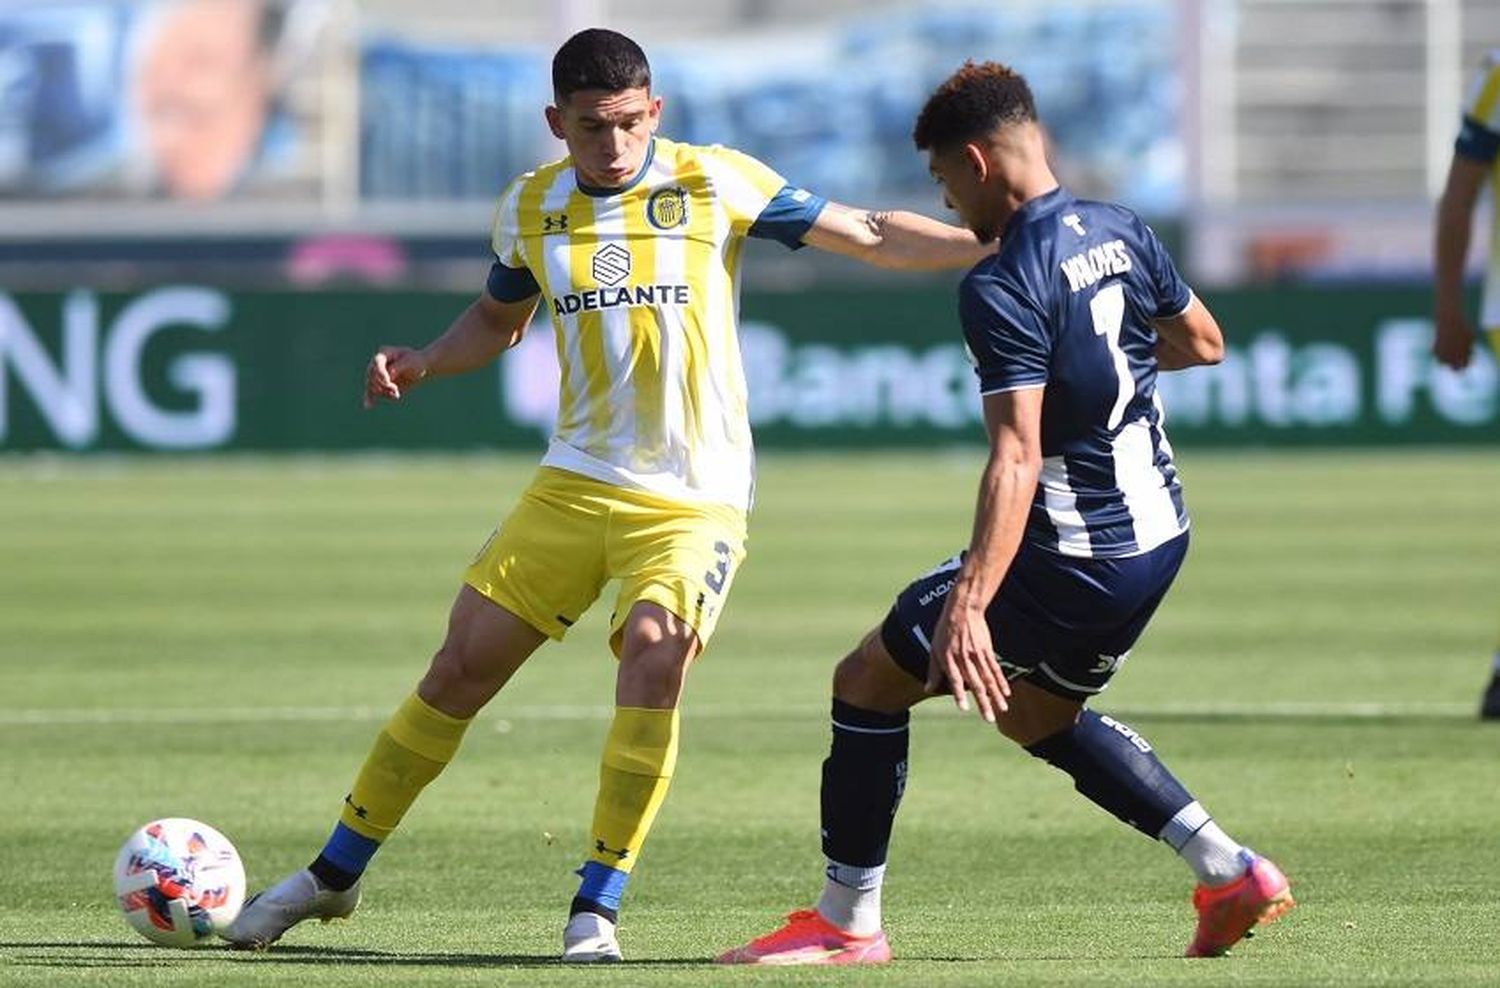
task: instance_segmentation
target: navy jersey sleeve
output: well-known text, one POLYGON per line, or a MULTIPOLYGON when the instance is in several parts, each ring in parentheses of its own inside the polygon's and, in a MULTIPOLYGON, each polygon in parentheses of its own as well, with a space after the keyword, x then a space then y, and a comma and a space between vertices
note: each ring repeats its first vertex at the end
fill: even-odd
POLYGON ((1467 94, 1463 101, 1461 129, 1455 143, 1455 154, 1486 165, 1495 161, 1500 149, 1500 92, 1500 49, 1487 54, 1471 81, 1467 94))
POLYGON ((1155 292, 1155 318, 1165 318, 1179 315, 1186 311, 1192 299, 1192 292, 1180 275, 1172 259, 1152 229, 1145 222, 1140 222, 1138 232, 1144 244, 1146 258, 1155 292))
POLYGON ((967 343, 975 362, 982 395, 1046 385, 1053 344, 1041 313, 1029 302, 1008 289, 995 277, 971 273, 960 286, 960 318, 967 343))
POLYGON ((497 259, 492 265, 487 282, 487 292, 498 301, 508 303, 523 301, 540 293, 540 287, 529 269, 508 267, 497 259))
POLYGON ((1483 164, 1494 162, 1500 152, 1500 133, 1490 129, 1477 119, 1465 116, 1455 146, 1455 152, 1459 155, 1483 164))
POLYGON ((811 227, 827 204, 826 199, 789 184, 782 187, 762 210, 748 231, 748 236, 775 240, 793 249, 798 249, 803 246, 801 238, 811 227))

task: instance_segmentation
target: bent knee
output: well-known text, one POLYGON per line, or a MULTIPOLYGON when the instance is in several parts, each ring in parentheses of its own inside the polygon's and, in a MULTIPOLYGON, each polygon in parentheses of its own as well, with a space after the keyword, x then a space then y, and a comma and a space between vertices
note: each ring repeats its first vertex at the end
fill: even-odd
POLYGON ((859 645, 836 665, 833 676, 832 691, 836 699, 860 708, 884 712, 897 712, 907 709, 926 697, 923 686, 895 663, 886 650, 877 631, 871 631, 859 645))
POLYGON ((646 612, 632 615, 620 632, 619 657, 626 664, 668 668, 684 666, 699 650, 696 629, 669 611, 653 608, 646 612))
POLYGON ((675 707, 680 698, 688 667, 699 649, 696 631, 691 625, 664 609, 652 607, 634 612, 621 631, 618 653, 620 662, 617 678, 616 701, 619 705, 658 708, 675 707))
POLYGON ((418 688, 419 695, 427 702, 446 712, 457 711, 459 716, 469 715, 483 705, 498 687, 497 678, 483 662, 476 661, 461 649, 446 642, 435 654, 418 688))
POLYGON ((1071 728, 1077 721, 1085 705, 1079 700, 1062 697, 1041 689, 1025 681, 1013 681, 1009 708, 997 717, 997 727, 1001 734, 1021 747, 1028 749, 1046 739, 1071 728))

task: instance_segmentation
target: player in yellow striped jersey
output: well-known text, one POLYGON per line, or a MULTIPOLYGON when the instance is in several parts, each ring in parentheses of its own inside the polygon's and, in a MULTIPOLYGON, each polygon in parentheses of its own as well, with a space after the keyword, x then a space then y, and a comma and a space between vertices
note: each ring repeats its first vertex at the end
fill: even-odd
POLYGON ((738 272, 746 237, 773 238, 793 248, 806 244, 892 268, 965 268, 992 250, 968 231, 910 213, 852 210, 801 190, 755 159, 727 148, 691 146, 655 136, 663 100, 651 92, 649 64, 636 43, 615 32, 592 28, 567 40, 554 57, 549 125, 570 155, 515 179, 500 196, 494 223, 494 262, 485 292, 437 339, 421 349, 384 346, 370 361, 364 401, 395 400, 424 379, 481 368, 519 340, 539 305, 553 324, 562 372, 559 423, 534 481, 467 570, 443 643, 419 684, 380 733, 348 796, 339 822, 315 862, 248 902, 226 937, 238 946, 265 946, 302 919, 347 917, 359 902, 359 876, 419 793, 452 758, 472 718, 546 639, 560 639, 612 578, 621 580, 609 641, 618 659, 615 715, 605 743, 587 859, 563 935, 565 961, 620 960, 615 925, 621 894, 669 784, 678 751, 678 703, 689 664, 709 640, 743 553, 754 469, 745 381, 737 340, 738 272))
MULTIPOLYGON (((1489 53, 1472 83, 1464 102, 1463 117, 1444 191, 1438 205, 1435 245, 1435 357, 1447 366, 1458 371, 1469 364, 1477 334, 1463 310, 1463 277, 1474 209, 1486 182, 1492 189, 1492 229, 1479 323, 1500 361, 1500 49, 1489 53)), ((1481 701, 1480 717, 1500 720, 1500 644, 1496 647, 1490 680, 1481 701)))

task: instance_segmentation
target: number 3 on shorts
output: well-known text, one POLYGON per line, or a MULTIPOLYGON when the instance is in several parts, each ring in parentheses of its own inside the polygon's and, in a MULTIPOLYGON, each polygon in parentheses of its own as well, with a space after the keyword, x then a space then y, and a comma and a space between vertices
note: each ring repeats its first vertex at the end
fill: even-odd
POLYGON ((729 568, 732 561, 731 548, 725 541, 719 540, 714 545, 716 560, 714 569, 707 571, 704 577, 706 583, 711 590, 717 594, 722 594, 729 572, 729 568))

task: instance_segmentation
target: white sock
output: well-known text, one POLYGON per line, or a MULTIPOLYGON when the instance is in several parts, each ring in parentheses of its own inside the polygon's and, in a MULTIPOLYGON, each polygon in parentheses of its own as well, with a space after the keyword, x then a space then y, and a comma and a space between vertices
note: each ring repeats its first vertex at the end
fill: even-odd
POLYGON ((1227 835, 1195 800, 1177 813, 1159 834, 1159 838, 1173 847, 1193 871, 1200 882, 1209 887, 1222 886, 1237 879, 1246 872, 1248 851, 1227 835))
POLYGON ((881 890, 885 869, 884 865, 864 868, 839 864, 830 860, 827 866, 825 888, 816 906, 817 913, 835 926, 856 936, 871 936, 881 931, 881 890))

